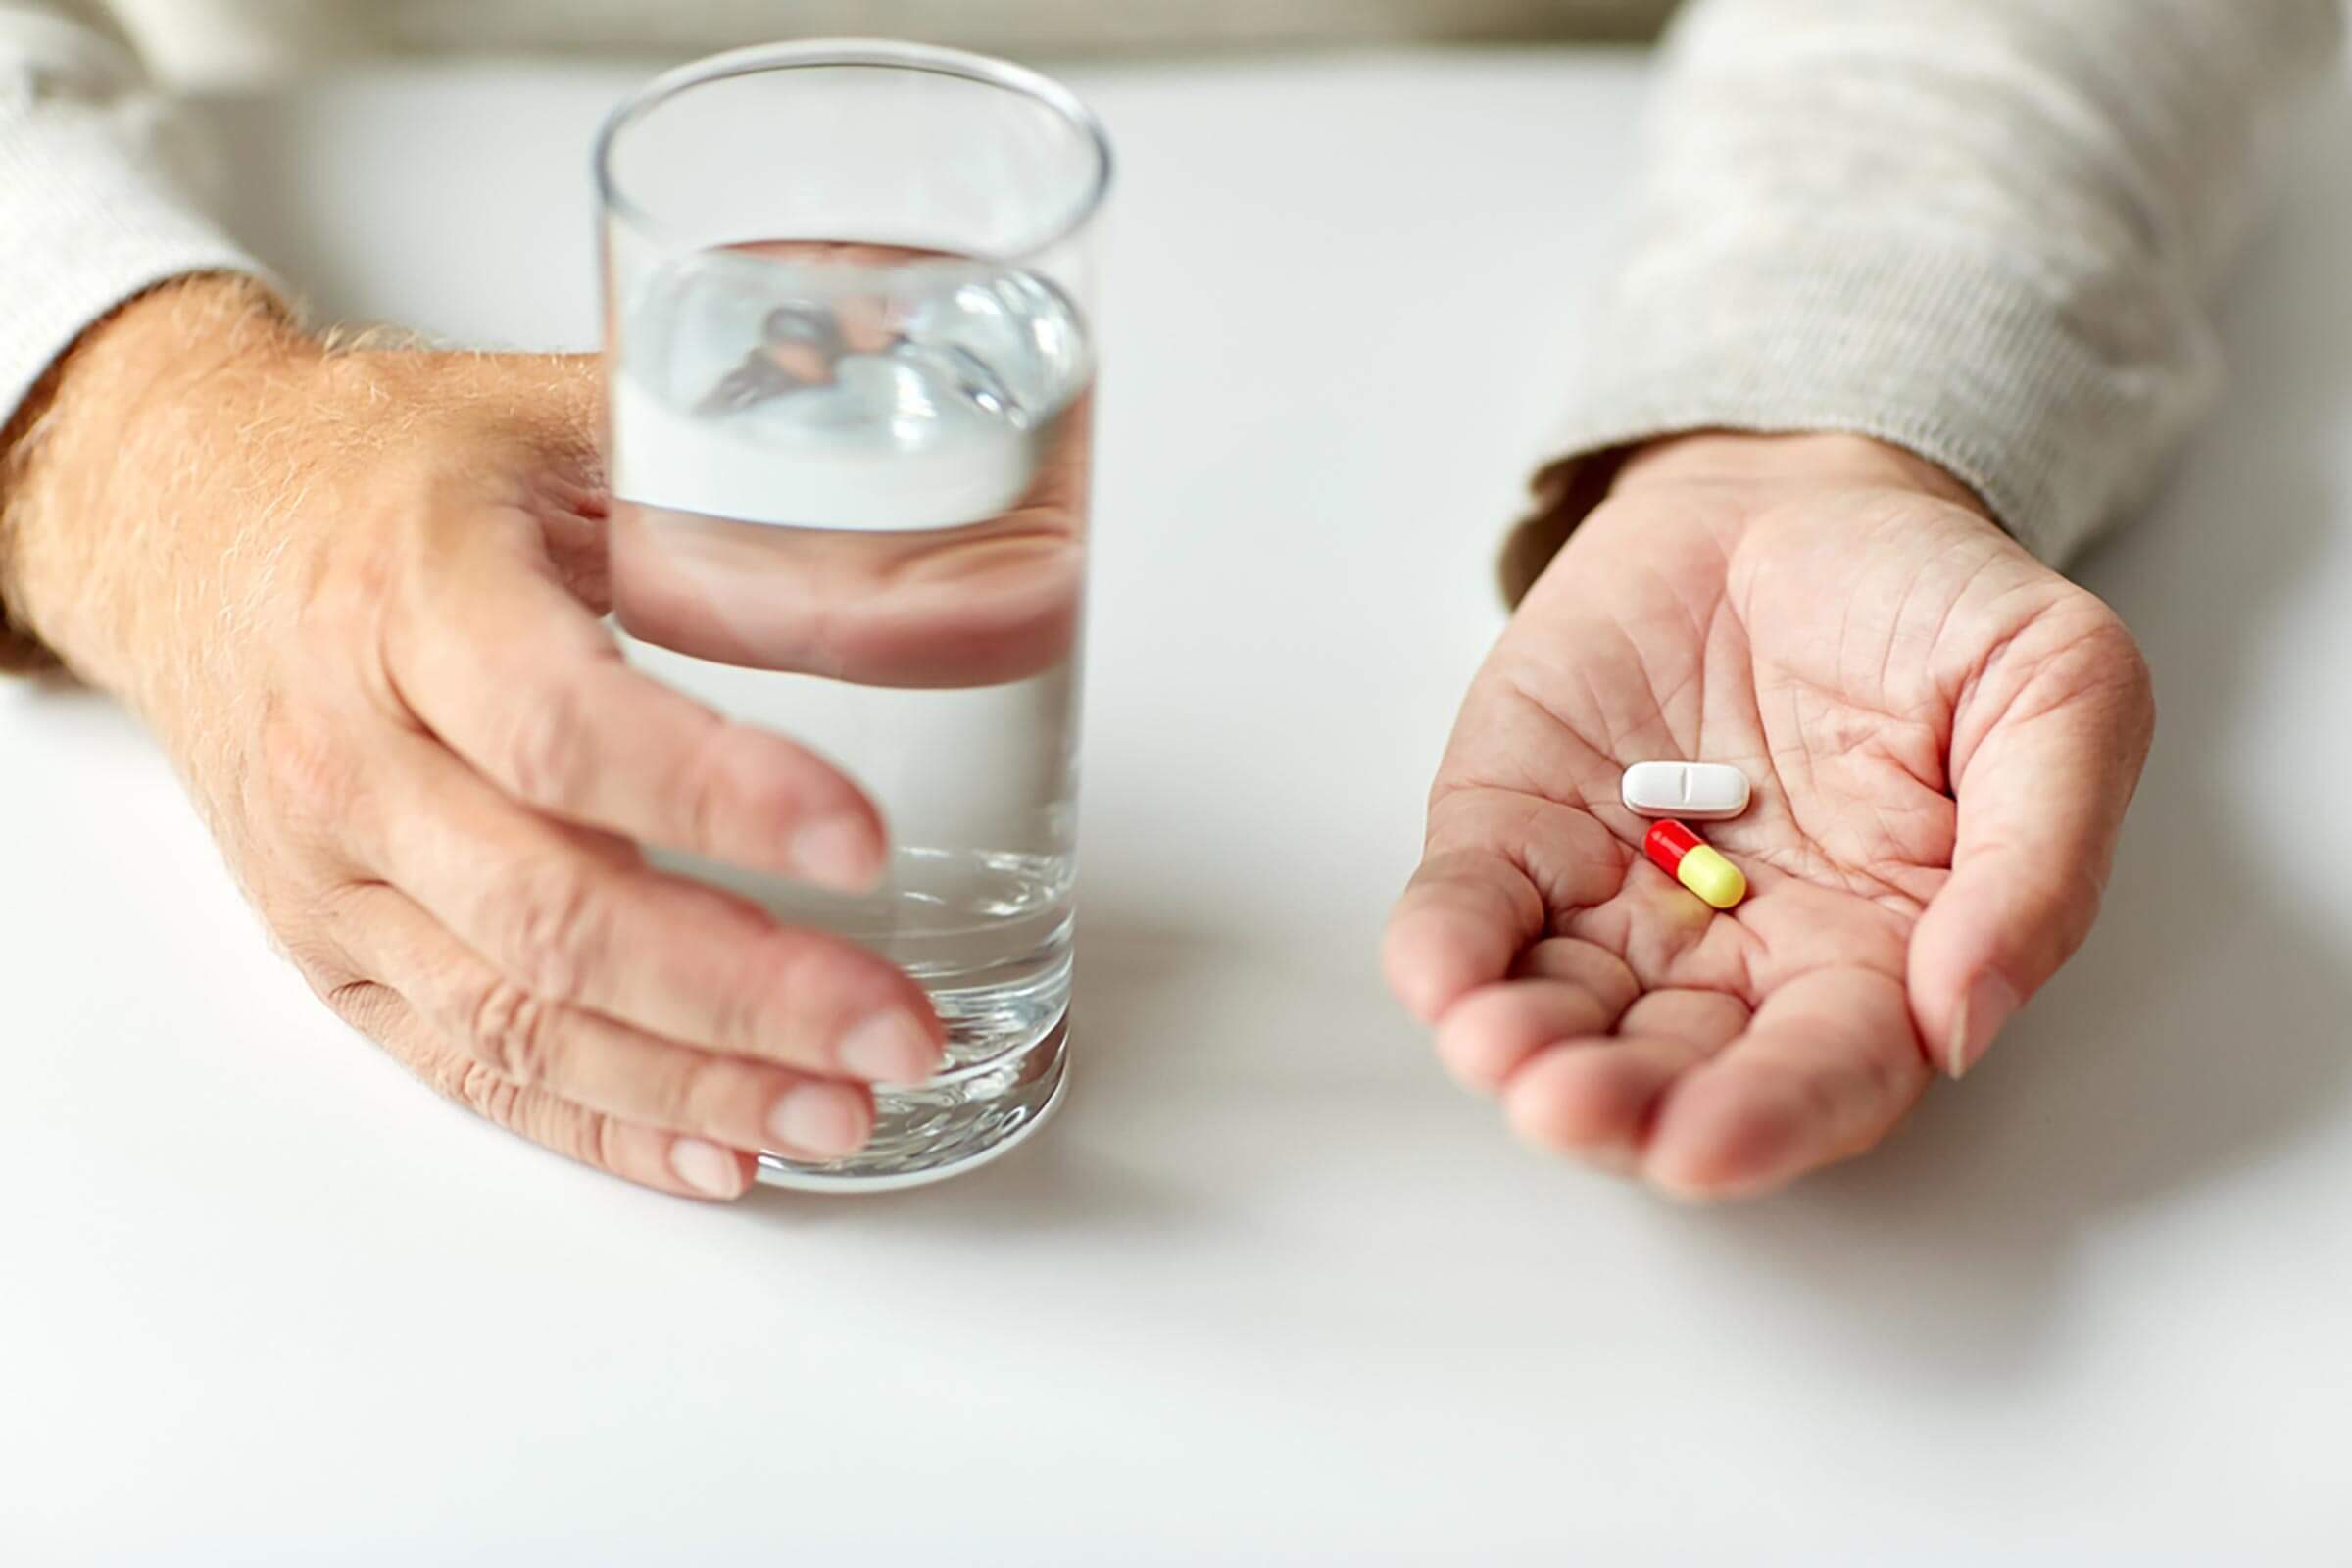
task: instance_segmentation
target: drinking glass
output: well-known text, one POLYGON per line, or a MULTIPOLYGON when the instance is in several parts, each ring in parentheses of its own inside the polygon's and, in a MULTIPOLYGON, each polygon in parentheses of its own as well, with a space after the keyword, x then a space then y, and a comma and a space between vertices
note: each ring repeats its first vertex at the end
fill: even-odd
POLYGON ((598 141, 612 506, 609 554, 614 619, 630 662, 735 719, 774 730, 833 760, 880 807, 894 846, 885 881, 869 896, 834 895, 783 877, 660 851, 654 861, 752 898, 785 922, 837 932, 887 956, 924 985, 949 1033, 946 1066, 926 1083, 878 1089, 875 1137, 858 1155, 819 1165, 762 1153, 760 1177, 783 1186, 865 1190, 940 1179, 1002 1152, 1036 1127, 1059 1101, 1068 1056, 1082 640, 1088 530, 1095 234, 1109 177, 1109 145, 1096 117, 1060 85, 1006 62, 916 44, 824 40, 730 52, 669 72, 616 109, 598 141))

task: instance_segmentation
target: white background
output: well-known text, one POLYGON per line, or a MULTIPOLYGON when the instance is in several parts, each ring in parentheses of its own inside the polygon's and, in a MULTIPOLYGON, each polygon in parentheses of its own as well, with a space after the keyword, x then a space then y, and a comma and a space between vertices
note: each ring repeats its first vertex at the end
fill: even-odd
MULTIPOLYGON (((1376 933, 1417 846, 1419 801, 1462 684, 1499 622, 1488 559, 1574 362, 1577 318, 1625 197, 1643 65, 1592 54, 1081 72, 1124 154, 1109 271, 1076 1076, 1065 1115, 1016 1154, 957 1185, 864 1200, 763 1195, 728 1210, 656 1198, 543 1154, 438 1101, 317 1007, 242 907, 160 758, 103 703, 55 688, 0 693, 0 1559, 73 1561, 1282 1563, 2014 1560, 2343 1561, 2345 1403, 2352 1391, 2352 826, 2325 781, 2352 766, 2352 232, 2343 104, 2324 115, 2226 311, 2235 391, 2154 513, 2085 568, 2143 635, 2159 678, 2163 733, 2094 943, 1962 1089, 1941 1088, 1882 1152, 1752 1207, 1685 1209, 1521 1151, 1487 1106, 1451 1089, 1376 979, 1376 933)), ((333 79, 274 99, 218 104, 239 227, 325 306, 515 347, 592 344, 587 140, 600 110, 642 72, 519 66, 333 79)))

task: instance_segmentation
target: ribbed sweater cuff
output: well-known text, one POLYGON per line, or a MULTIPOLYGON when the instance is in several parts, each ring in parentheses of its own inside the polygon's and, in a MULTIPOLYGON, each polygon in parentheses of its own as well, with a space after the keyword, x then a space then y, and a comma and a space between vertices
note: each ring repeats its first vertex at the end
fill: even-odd
MULTIPOLYGON (((198 272, 232 271, 268 278, 266 270, 203 215, 141 153, 142 129, 130 119, 145 107, 65 101, 11 105, 0 94, 0 430, 7 429, 41 377, 86 329, 125 301, 171 278, 198 272)), ((0 609, 0 668, 26 668, 46 662, 42 651, 10 625, 0 609)))
POLYGON ((2024 261, 1958 245, 1891 248, 1886 235, 1798 234, 1793 223, 1780 243, 1748 243, 1738 256, 1698 254, 1628 269, 1597 311, 1580 391, 1551 462, 1536 478, 1538 509, 1513 535, 1501 563, 1506 593, 1515 601, 1602 494, 1616 455, 1636 443, 1704 427, 1768 432, 1834 430, 1881 438, 1936 463, 1976 490, 2006 528, 2044 562, 2061 565, 2149 482, 2143 469, 2188 406, 2208 402, 2217 372, 2210 344, 2190 344, 2191 364, 2163 364, 2130 341, 2093 342, 2070 327, 2063 288, 2022 271, 2024 261))
POLYGON ((122 302, 168 278, 194 272, 234 271, 266 277, 266 271, 161 175, 134 159, 114 117, 102 110, 59 105, 12 124, 0 114, 0 424, 8 421, 41 374, 86 328, 122 302))

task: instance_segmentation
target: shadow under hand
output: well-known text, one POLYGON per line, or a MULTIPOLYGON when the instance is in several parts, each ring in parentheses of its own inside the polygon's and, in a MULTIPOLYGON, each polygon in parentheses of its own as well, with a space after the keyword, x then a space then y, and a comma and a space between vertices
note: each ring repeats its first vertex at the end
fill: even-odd
MULTIPOLYGON (((2352 204, 2300 204, 2281 214, 2238 276, 2223 320, 2235 379, 2218 419, 2195 445, 2164 505, 2078 573, 2135 626, 2154 668, 2161 713, 2158 741, 2130 821, 2099 927, 2083 953, 2020 1018, 1965 1086, 1937 1084, 1911 1124, 1875 1154, 1816 1177, 1758 1208, 1689 1215, 1693 1229, 1804 1293, 1807 1310, 1832 1310, 1860 1348, 1915 1365, 1923 1358, 1973 1375, 2021 1372, 2061 1339, 2071 1276, 2084 1241, 2180 1194, 2283 1154, 2300 1135, 2343 1116, 2352 1083, 2352 934, 2310 908, 2309 895, 2269 874, 2249 827, 2248 767, 2308 765, 2311 758, 2265 755, 2245 734, 2242 715, 2269 701, 2261 633, 2290 612, 2331 537, 2352 526, 2339 451, 2352 435, 2352 312, 2339 308, 2352 266, 2352 204)), ((2352 94, 2319 115, 2291 190, 2334 189, 2327 162, 2352 140, 2352 94)), ((2340 714, 2341 698, 2311 705, 2340 714)))

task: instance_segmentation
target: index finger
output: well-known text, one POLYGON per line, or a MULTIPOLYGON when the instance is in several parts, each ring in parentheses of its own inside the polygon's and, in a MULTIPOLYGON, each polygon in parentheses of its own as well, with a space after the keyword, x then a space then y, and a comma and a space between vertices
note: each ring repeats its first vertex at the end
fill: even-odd
POLYGON ((777 871, 849 892, 869 888, 881 871, 888 842, 877 810, 853 782, 828 762, 780 735, 727 719, 625 663, 613 637, 559 580, 526 517, 508 528, 489 522, 468 532, 426 601, 393 616, 385 650, 387 673, 416 719, 514 799, 564 819, 734 865, 777 871))
POLYGON ((1417 870, 1390 915, 1382 946, 1382 968, 1393 993, 1420 1022, 1434 1023, 1460 1000, 1480 987, 1504 977, 1521 950, 1544 928, 1544 912, 1541 898, 1525 874, 1508 858, 1491 851, 1467 849, 1430 854, 1417 870))
POLYGON ((1391 914, 1383 943, 1383 967, 1392 991, 1420 1021, 1432 1023, 1471 990, 1504 977, 1526 947, 1568 909, 1597 904, 1618 890, 1629 855, 1600 822, 1576 807, 1522 792, 1482 786, 1442 787, 1432 804, 1424 858, 1391 914))

